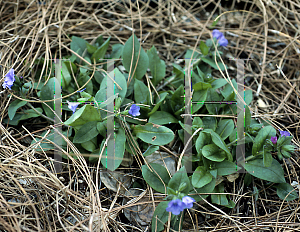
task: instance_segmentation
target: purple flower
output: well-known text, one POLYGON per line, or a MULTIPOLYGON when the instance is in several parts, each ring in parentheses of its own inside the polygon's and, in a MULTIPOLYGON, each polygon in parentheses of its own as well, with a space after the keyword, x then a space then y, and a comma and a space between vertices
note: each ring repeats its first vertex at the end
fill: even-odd
POLYGON ((173 200, 168 203, 168 207, 166 209, 167 212, 171 212, 175 215, 179 215, 182 210, 183 210, 185 206, 183 202, 181 200, 177 199, 176 199, 174 200, 173 200))
POLYGON ((280 133, 281 137, 286 136, 284 137, 290 136, 290 133, 287 131, 280 131, 280 133))
POLYGON ((182 198, 182 201, 184 205, 184 208, 192 208, 193 206, 193 202, 194 202, 196 201, 192 198, 188 196, 186 196, 182 198))
POLYGON ((75 113, 76 109, 80 103, 76 103, 70 102, 67 100, 68 106, 68 108, 72 110, 73 111, 73 115, 75 113))
POLYGON ((135 117, 135 116, 139 116, 140 114, 139 109, 140 111, 140 107, 134 104, 130 107, 130 109, 128 113, 135 117))
POLYGON ((11 91, 11 88, 15 80, 14 74, 14 70, 12 69, 10 69, 8 73, 7 73, 5 77, 6 77, 2 86, 3 86, 4 89, 8 87, 11 91))
POLYGON ((213 30, 212 34, 214 39, 215 37, 218 41, 220 45, 220 46, 224 46, 224 47, 228 45, 228 41, 225 37, 223 33, 216 29, 214 30, 213 30))
POLYGON ((275 136, 276 137, 271 137, 271 142, 274 144, 278 143, 277 142, 277 137, 275 136))

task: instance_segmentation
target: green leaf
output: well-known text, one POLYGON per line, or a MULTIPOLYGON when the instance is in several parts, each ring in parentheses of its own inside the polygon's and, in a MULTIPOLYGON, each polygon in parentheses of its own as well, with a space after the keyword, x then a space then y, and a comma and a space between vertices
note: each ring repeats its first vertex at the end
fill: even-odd
POLYGON ((137 79, 136 79, 134 83, 134 94, 135 102, 138 104, 149 104, 150 100, 149 90, 145 84, 141 81, 137 79))
POLYGON ((135 36, 137 35, 132 35, 127 41, 124 46, 123 50, 122 61, 123 65, 128 72, 129 72, 131 77, 132 76, 140 80, 144 75, 145 74, 149 64, 149 60, 147 55, 143 48, 141 47, 137 37, 135 36))
POLYGON ((195 91, 205 90, 213 87, 212 86, 210 83, 204 82, 199 82, 197 83, 192 86, 195 91))
POLYGON ((204 167, 198 166, 192 176, 192 183, 195 188, 200 188, 206 185, 212 181, 213 176, 208 172, 206 170, 204 167))
MULTIPOLYGON (((61 72, 62 80, 61 87, 62 89, 66 89, 69 85, 72 79, 71 75, 67 66, 67 65, 69 66, 71 65, 67 63, 69 62, 62 62, 62 67, 61 72)), ((74 73, 74 70, 73 71, 74 73)))
MULTIPOLYGON (((221 92, 221 93, 225 99, 229 97, 228 96, 232 94, 233 92, 234 94, 234 91, 230 83, 229 83, 227 84, 226 84, 224 88, 221 92)), ((237 89, 237 83, 234 79, 232 80, 231 81, 233 86, 236 91, 237 89)))
MULTIPOLYGON (((55 88, 54 84, 57 85, 58 85, 58 81, 53 77, 54 78, 50 78, 46 85, 41 88, 41 94, 40 96, 41 100, 53 100, 54 98, 54 92, 55 88)), ((42 104, 42 106, 46 114, 49 118, 54 118, 54 101, 50 101, 52 102, 47 102, 44 104, 42 104), (47 104, 48 106, 45 105, 47 104)))
POLYGON ((101 122, 97 122, 97 130, 101 136, 102 135, 104 137, 106 137, 106 131, 107 129, 105 125, 107 124, 107 120, 101 122))
POLYGON ((81 143, 81 146, 86 150, 90 152, 92 152, 96 149, 97 143, 97 137, 92 138, 91 140, 81 143))
POLYGON ((215 145, 216 145, 224 151, 226 152, 228 160, 231 161, 233 160, 232 155, 226 145, 224 141, 218 134, 211 130, 205 130, 202 132, 208 133, 212 134, 211 135, 212 140, 215 145))
POLYGON ((195 51, 191 49, 188 49, 186 52, 185 57, 184 55, 184 59, 196 59, 200 57, 201 55, 200 51, 196 50, 195 51), (193 54, 193 58, 192 56, 193 54))
POLYGON ((178 190, 179 192, 179 188, 182 183, 184 183, 186 184, 186 188, 182 191, 182 193, 188 194, 189 191, 191 186, 190 185, 190 181, 187 175, 187 173, 185 167, 182 167, 180 170, 175 173, 169 182, 168 187, 174 190, 178 190))
POLYGON ((191 135, 192 135, 192 126, 188 124, 185 124, 180 121, 178 121, 182 128, 186 131, 191 135))
POLYGON ((273 186, 277 188, 277 195, 283 200, 285 199, 287 201, 292 201, 298 198, 298 195, 294 188, 289 184, 287 183, 283 183, 273 186))
POLYGON ((217 127, 217 122, 215 117, 203 117, 202 120, 204 129, 213 129, 211 130, 215 131, 217 127))
POLYGON ((144 158, 145 157, 152 154, 159 149, 159 146, 155 145, 150 145, 147 150, 143 153, 144 158))
POLYGON ((211 138, 210 134, 206 133, 205 133, 202 131, 201 131, 196 141, 196 149, 198 153, 200 153, 204 146, 211 143, 211 138))
POLYGON ((239 93, 240 94, 243 96, 244 96, 244 100, 247 105, 250 105, 252 101, 253 97, 252 90, 246 90, 246 92, 245 90, 243 94, 243 92, 239 93))
MULTIPOLYGON (((107 153, 102 155, 101 162, 103 165, 103 166, 112 171, 116 170, 120 165, 122 162, 124 155, 125 150, 125 146, 126 138, 125 131, 121 126, 116 134, 114 131, 115 145, 114 143, 115 149, 114 153, 110 154, 108 152, 105 152, 107 153)), ((106 150, 107 151, 107 147, 106 150)))
POLYGON ((284 145, 288 145, 290 144, 293 137, 291 136, 286 136, 288 137, 284 136, 279 136, 279 137, 277 141, 277 146, 278 148, 284 145))
POLYGON ((150 113, 148 113, 148 117, 149 116, 156 112, 161 104, 162 104, 165 99, 168 95, 170 93, 166 92, 164 92, 160 94, 159 95, 160 98, 157 97, 156 100, 156 104, 153 109, 152 109, 150 113))
POLYGON ((247 188, 250 184, 251 184, 252 180, 253 177, 248 173, 246 173, 244 179, 244 183, 247 188))
POLYGON ((234 173, 240 170, 241 168, 239 167, 234 163, 227 160, 225 160, 219 163, 215 163, 215 167, 217 170, 217 175, 222 176, 229 175, 234 173))
POLYGON ((273 158, 271 166, 267 167, 266 168, 263 164, 263 160, 261 159, 254 159, 256 160, 252 160, 245 163, 245 168, 251 175, 264 180, 270 181, 276 183, 285 183, 284 172, 280 164, 274 159, 273 158))
POLYGON ((218 126, 216 130, 216 133, 220 135, 223 140, 224 140, 231 134, 234 129, 234 124, 232 119, 225 119, 221 120, 218 124, 218 126))
POLYGON ((155 210, 152 218, 152 222, 151 226, 152 228, 152 232, 159 232, 163 230, 164 230, 164 225, 168 220, 169 216, 169 212, 166 211, 166 209, 168 206, 169 201, 163 201, 161 202, 160 202, 158 206, 157 206, 155 210))
POLYGON ((209 29, 213 29, 217 24, 221 17, 218 17, 218 18, 214 20, 212 24, 209 28, 209 29))
POLYGON ((192 124, 193 128, 198 128, 196 129, 203 127, 203 123, 200 117, 194 117, 192 124))
POLYGON ((18 99, 17 99, 11 103, 10 104, 8 108, 8 115, 10 120, 14 120, 13 119, 17 110, 21 107, 27 104, 27 101, 22 101, 18 99))
POLYGON ((115 78, 114 80, 117 84, 114 83, 114 95, 110 96, 108 96, 108 99, 118 93, 120 98, 122 99, 122 103, 124 99, 127 91, 127 83, 125 78, 123 74, 116 68, 104 77, 102 81, 100 86, 100 90, 96 93, 95 98, 98 104, 107 100, 107 82, 108 78, 115 78))
POLYGON ((120 44, 116 44, 112 45, 112 53, 110 54, 110 58, 113 59, 119 59, 123 52, 124 45, 120 44))
POLYGON ((185 78, 184 77, 184 72, 183 68, 179 65, 177 64, 173 64, 173 72, 176 76, 176 78, 181 79, 185 78))
POLYGON ((174 139, 174 134, 172 130, 166 127, 153 124, 154 123, 148 123, 144 125, 138 125, 134 126, 133 133, 139 138, 145 142, 148 143, 155 145, 164 145, 170 142, 174 139))
POLYGON ((183 85, 180 85, 180 87, 176 89, 176 90, 172 96, 171 99, 171 107, 174 113, 175 112, 179 110, 184 107, 184 98, 182 97, 184 94, 184 89, 183 85))
POLYGON ((251 115, 250 110, 248 106, 246 106, 245 109, 245 128, 248 129, 246 128, 250 127, 251 121, 251 115))
POLYGON ((97 49, 97 47, 92 45, 88 43, 86 43, 88 53, 93 54, 97 49))
POLYGON ((94 52, 91 58, 92 63, 95 59, 96 64, 100 59, 103 59, 108 48, 110 41, 110 36, 98 49, 94 52))
POLYGON ((204 104, 206 100, 207 96, 208 89, 204 90, 198 91, 194 91, 193 96, 192 95, 193 102, 197 102, 196 103, 192 103, 192 112, 193 114, 197 112, 204 104))
POLYGON ((95 79, 97 83, 101 85, 103 78, 104 80, 104 74, 103 76, 102 72, 98 71, 95 71, 94 76, 95 79))
POLYGON ((206 56, 207 55, 209 51, 209 47, 202 41, 200 41, 200 46, 199 47, 203 55, 206 56))
POLYGON ((164 61, 159 58, 156 48, 153 45, 151 49, 147 51, 147 53, 149 60, 149 67, 151 72, 152 78, 151 80, 154 86, 155 86, 165 77, 166 73, 166 66, 164 61))
POLYGON ((269 149, 265 149, 264 147, 263 152, 263 163, 265 167, 269 167, 272 163, 272 159, 273 161, 272 155, 269 149))
POLYGON ((235 201, 230 200, 228 204, 229 205, 223 205, 229 208, 233 208, 237 205, 233 202, 235 201))
POLYGON ((83 125, 88 122, 93 121, 101 121, 101 117, 98 111, 93 106, 89 105, 85 105, 78 110, 64 123, 65 125, 74 126, 78 126, 83 125))
POLYGON ((211 85, 213 89, 217 89, 222 87, 228 83, 227 80, 226 80, 222 78, 221 79, 217 79, 212 82, 211 85))
POLYGON ((152 115, 150 116, 149 121, 149 122, 160 125, 168 124, 173 123, 178 123, 178 120, 171 114, 167 112, 163 111, 157 111, 152 115))
MULTIPOLYGON (((27 109, 29 110, 24 110, 22 113, 22 114, 17 113, 14 117, 12 121, 11 119, 9 122, 9 125, 18 125, 19 121, 24 120, 30 118, 37 117, 41 116, 40 115, 36 113, 33 109, 27 109)), ((37 111, 41 113, 44 111, 40 108, 36 108, 37 111)), ((8 119, 3 119, 3 122, 8 124, 8 119)))
MULTIPOLYGON (((207 94, 207 96, 206 101, 211 102, 218 102, 222 101, 222 96, 215 91, 216 90, 208 89, 207 94)), ((217 104, 207 104, 205 105, 209 113, 213 115, 218 114, 218 112, 220 108, 222 105, 219 103, 215 103, 217 104)))
MULTIPOLYGON (((83 53, 86 48, 86 45, 87 41, 81 38, 76 36, 72 36, 72 41, 70 45, 72 51, 73 51, 79 55, 82 56, 83 53)), ((78 57, 76 57, 76 61, 79 63, 80 62, 80 58, 78 57)))
POLYGON ((255 155, 253 156, 260 154, 258 153, 263 151, 263 147, 266 142, 266 140, 271 138, 272 136, 276 136, 276 130, 271 126, 266 126, 260 130, 255 138, 254 143, 252 149, 252 155, 255 155))
POLYGON ((148 184, 155 190, 161 193, 167 193, 167 186, 170 180, 170 176, 169 176, 168 172, 165 167, 159 164, 153 163, 148 164, 150 165, 153 170, 150 170, 148 166, 147 165, 143 165, 142 168, 142 173, 143 177, 148 184))
POLYGON ((202 153, 204 157, 212 161, 219 162, 223 161, 226 157, 226 155, 225 154, 220 152, 220 148, 214 144, 208 144, 210 145, 205 145, 202 150, 202 153))
POLYGON ((227 68, 226 64, 225 66, 221 63, 223 62, 217 62, 218 66, 216 65, 215 61, 211 58, 206 57, 202 57, 201 60, 206 63, 208 64, 215 69, 219 70, 219 67, 221 71, 225 70, 227 68))
MULTIPOLYGON (((211 201, 212 203, 221 205, 225 206, 229 204, 228 200, 227 199, 226 195, 222 194, 222 195, 217 194, 213 194, 212 196, 211 194, 211 201)), ((214 191, 212 192, 217 193, 224 193, 224 184, 222 183, 218 185, 217 185, 214 191)))
POLYGON ((96 46, 100 47, 104 42, 103 37, 101 34, 96 40, 96 44, 95 42, 96 46))
POLYGON ((196 193, 201 195, 199 196, 200 195, 195 195, 191 196, 195 199, 196 202, 202 200, 202 198, 205 198, 209 195, 202 195, 202 193, 212 193, 215 187, 216 183, 216 179, 214 177, 211 182, 203 187, 201 188, 195 188, 195 191, 194 189, 189 193, 196 193))
POLYGON ((93 87, 92 78, 90 81, 90 75, 89 77, 88 73, 81 73, 80 76, 77 81, 80 87, 83 87, 81 86, 85 85, 86 90, 84 91, 90 94, 91 95, 93 95, 93 87))
POLYGON ((97 129, 97 121, 90 121, 83 125, 82 126, 75 134, 73 141, 73 143, 83 143, 89 141, 98 135, 99 133, 97 129))

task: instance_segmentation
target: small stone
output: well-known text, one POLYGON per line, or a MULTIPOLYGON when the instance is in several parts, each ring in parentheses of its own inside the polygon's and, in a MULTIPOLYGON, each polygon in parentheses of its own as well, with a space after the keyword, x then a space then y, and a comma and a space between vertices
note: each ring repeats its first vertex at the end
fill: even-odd
POLYGON ((154 152, 154 153, 150 155, 145 157, 146 161, 149 163, 154 163, 159 164, 165 167, 166 167, 167 171, 168 169, 169 171, 172 176, 175 174, 176 170, 176 164, 175 160, 171 157, 171 155, 165 152, 157 151, 154 152))

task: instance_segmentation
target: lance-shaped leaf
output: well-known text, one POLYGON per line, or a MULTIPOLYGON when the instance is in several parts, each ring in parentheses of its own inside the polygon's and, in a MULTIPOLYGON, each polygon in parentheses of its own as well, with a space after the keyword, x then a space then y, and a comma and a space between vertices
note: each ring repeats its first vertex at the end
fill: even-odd
POLYGON ((267 126, 263 128, 259 131, 259 132, 255 138, 254 143, 252 149, 252 155, 255 155, 253 156, 260 154, 258 153, 263 151, 263 147, 267 139, 269 139, 273 136, 276 136, 276 130, 271 126, 267 126))
POLYGON ((155 86, 165 77, 166 73, 166 66, 164 61, 159 58, 156 48, 153 45, 151 49, 147 51, 147 54, 149 58, 149 67, 151 71, 152 78, 151 80, 154 86, 155 86))
POLYGON ((130 76, 132 76, 140 80, 144 75, 145 74, 149 64, 149 61, 148 56, 144 50, 141 46, 136 35, 132 35, 127 41, 125 44, 123 49, 122 62, 125 68, 130 74, 130 76))
POLYGON ((273 159, 271 164, 269 167, 265 167, 262 159, 254 159, 256 160, 252 160, 245 163, 245 168, 249 173, 250 174, 258 178, 276 183, 285 183, 284 172, 280 164, 274 159, 273 159))

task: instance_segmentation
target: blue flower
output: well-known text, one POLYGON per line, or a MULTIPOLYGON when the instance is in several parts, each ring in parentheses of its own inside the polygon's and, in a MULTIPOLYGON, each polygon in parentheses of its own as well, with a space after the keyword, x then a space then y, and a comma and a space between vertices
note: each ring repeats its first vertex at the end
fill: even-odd
POLYGON ((228 45, 228 41, 224 36, 220 38, 219 41, 220 46, 222 46, 226 47, 228 45))
POLYGON ((290 133, 287 131, 280 131, 280 133, 281 137, 286 136, 284 137, 290 136, 290 133))
POLYGON ((218 41, 220 46, 222 46, 226 47, 228 45, 228 41, 225 37, 223 33, 216 29, 214 30, 213 30, 212 34, 214 39, 215 37, 218 41))
POLYGON ((196 201, 192 198, 188 196, 186 196, 182 198, 182 201, 184 205, 184 208, 192 208, 193 206, 193 202, 194 202, 196 201))
POLYGON ((131 109, 127 112, 130 114, 135 117, 135 116, 139 116, 140 114, 139 110, 140 112, 140 107, 134 104, 129 108, 131 109))
POLYGON ((176 200, 173 200, 168 203, 168 207, 166 209, 167 212, 171 212, 175 215, 179 215, 181 211, 185 210, 184 209, 184 205, 185 206, 183 202, 179 199, 174 199, 176 200))
POLYGON ((213 30, 212 34, 214 39, 215 37, 217 40, 222 39, 220 38, 224 36, 223 33, 216 29, 214 30, 213 30))
POLYGON ((11 88, 15 80, 14 74, 14 70, 12 69, 10 69, 8 73, 7 73, 5 77, 6 77, 2 86, 3 86, 4 89, 8 87, 11 91, 11 88))
POLYGON ((277 137, 275 136, 276 137, 271 137, 271 142, 274 144, 278 143, 277 142, 277 137))
POLYGON ((85 88, 79 91, 76 92, 82 92, 87 88, 85 88))
POLYGON ((67 99, 68 107, 68 108, 72 110, 74 115, 74 112, 75 114, 76 109, 80 103, 75 103, 69 102, 67 99))

